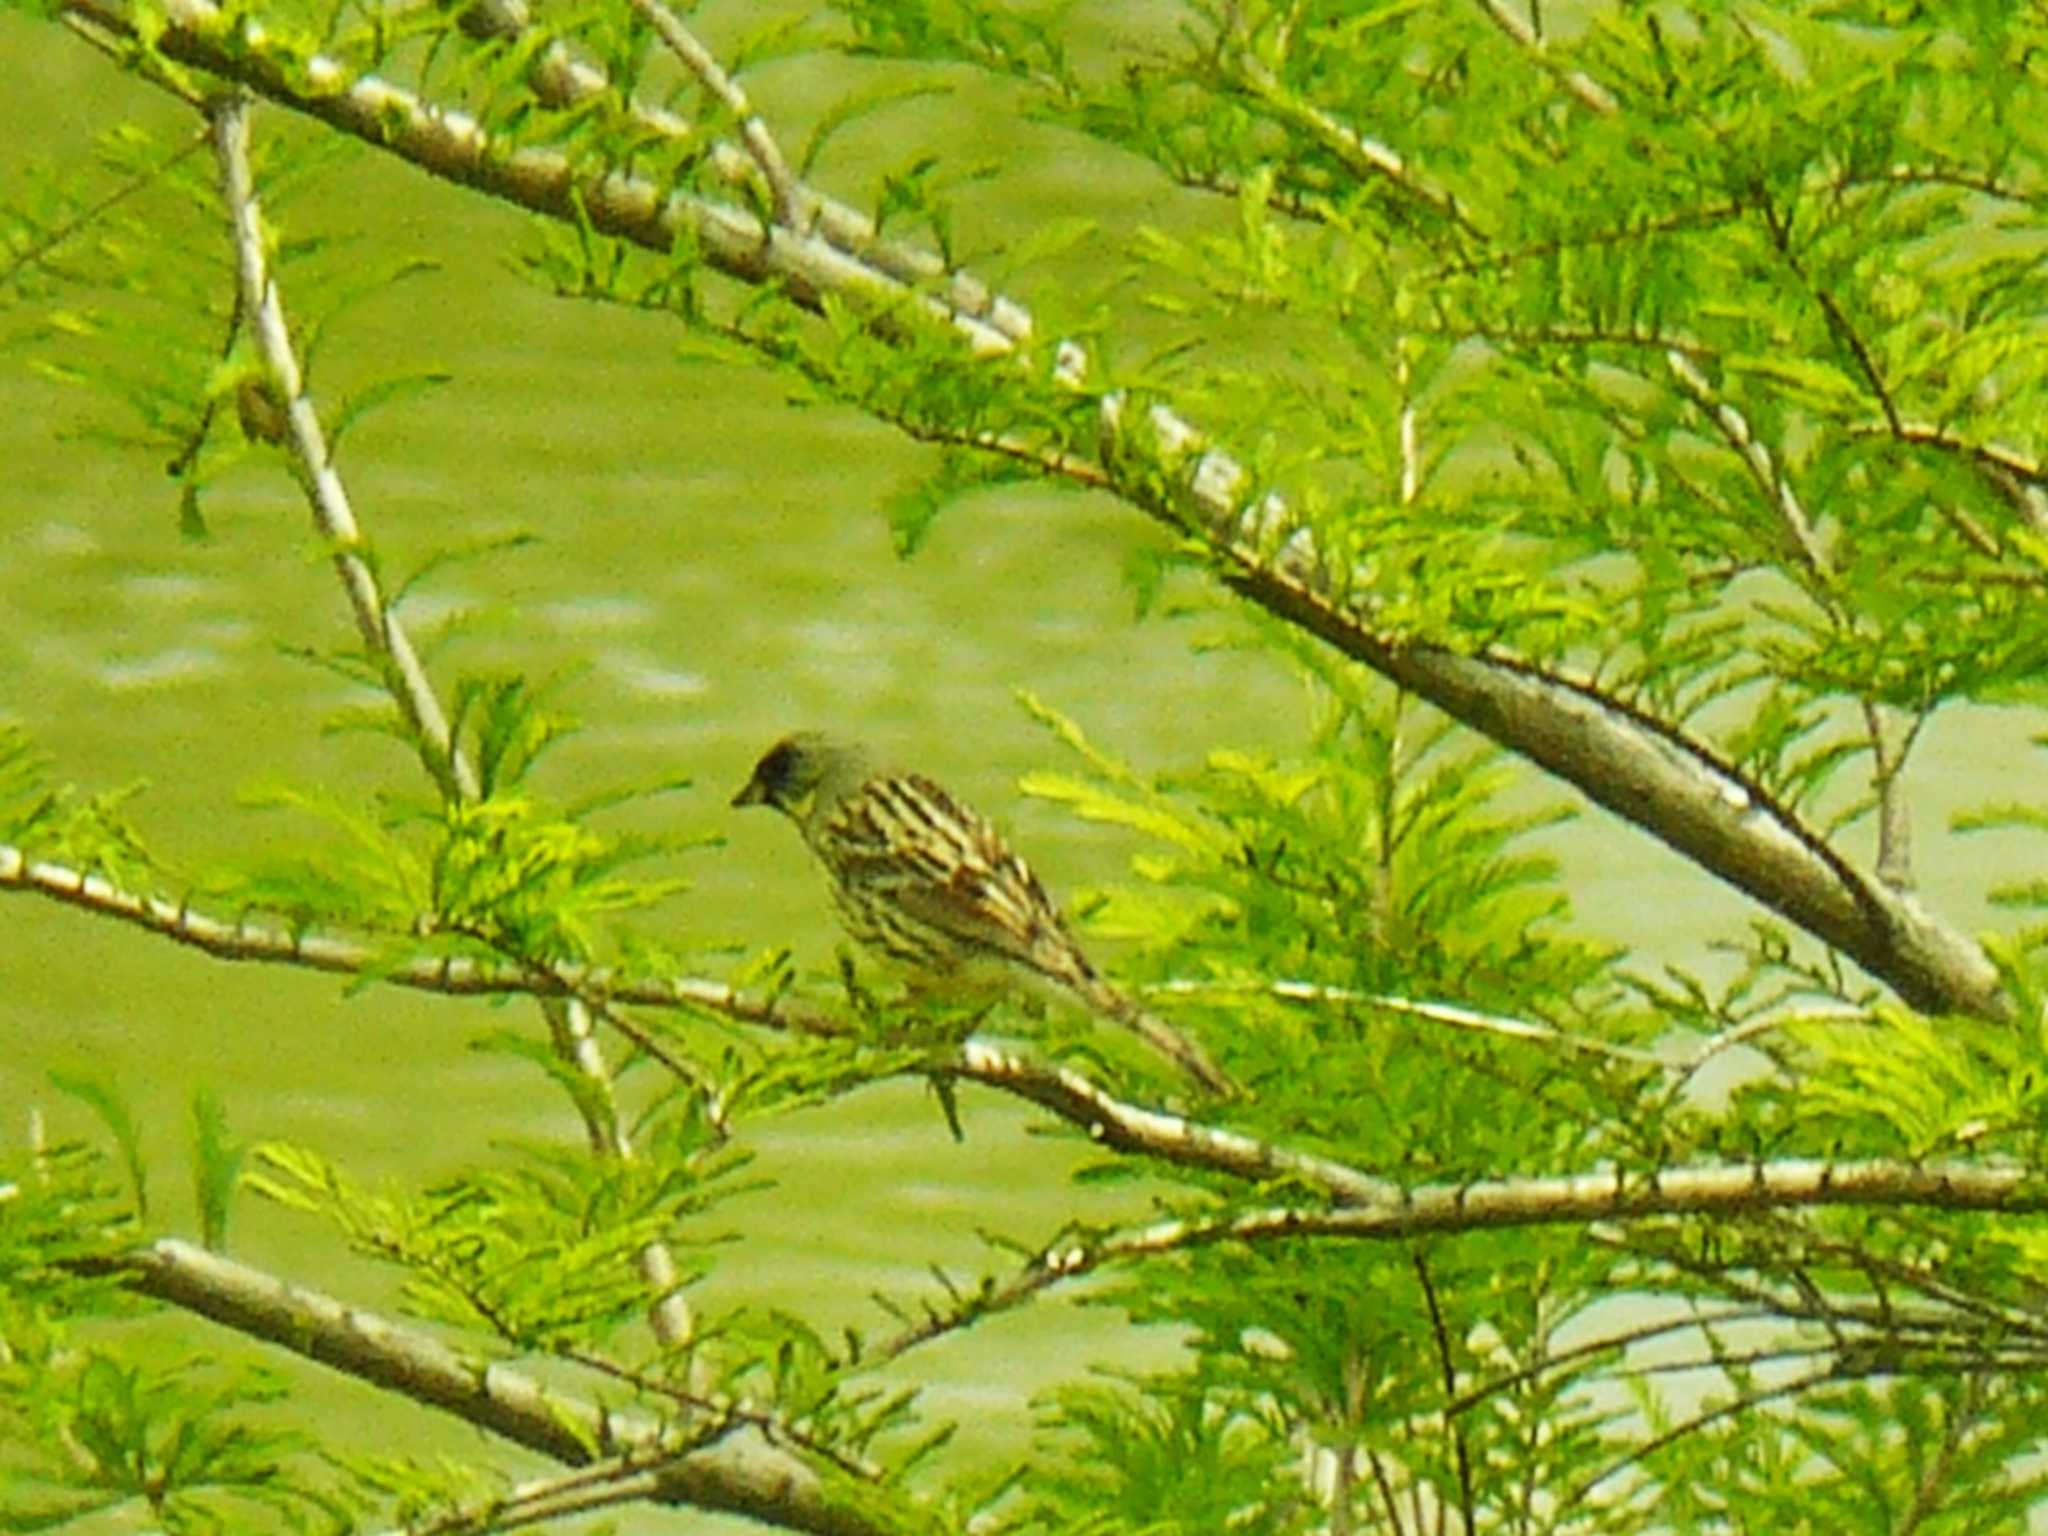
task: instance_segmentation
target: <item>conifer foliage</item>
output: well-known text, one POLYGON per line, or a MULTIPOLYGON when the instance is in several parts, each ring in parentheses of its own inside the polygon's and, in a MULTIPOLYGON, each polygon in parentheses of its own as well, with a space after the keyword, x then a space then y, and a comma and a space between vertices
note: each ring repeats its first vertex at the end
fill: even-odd
POLYGON ((323 1530, 696 1529, 702 1511, 813 1533, 2015 1531, 2042 1495, 2048 1175, 2048 882, 1965 882, 2011 920, 1985 935, 1915 891, 2048 830, 2042 802, 1987 803, 1914 844, 1913 766, 1961 717, 2042 710, 2048 579, 2048 13, 2031 4, 1221 0, 1129 8, 911 0, 697 13, 663 0, 530 9, 522 0, 35 0, 44 49, 93 49, 179 105, 183 134, 109 125, 92 184, 25 176, 0 209, 11 355, 95 400, 90 453, 146 452, 171 469, 179 524, 203 537, 216 488, 252 459, 291 477, 354 641, 279 634, 363 701, 336 724, 396 739, 407 787, 276 783, 259 797, 294 829, 262 868, 174 873, 152 857, 146 799, 84 790, 93 765, 51 763, 28 716, 0 735, 0 894, 223 958, 328 972, 363 993, 508 1000, 488 1042, 552 1084, 584 1144, 516 1146, 423 1189, 371 1185, 333 1148, 238 1141, 223 1097, 192 1106, 198 1233, 167 1230, 119 1075, 51 1078, 103 1131, 87 1146, 0 1137, 0 1529, 323 1530), (378 260, 293 230, 342 159, 367 154, 532 215, 522 273, 930 445, 931 474, 885 509, 905 555, 988 486, 1072 486, 1171 537, 1130 575, 1142 607, 1201 591, 1224 638, 1298 679, 1306 718, 1183 764, 1143 764, 1056 699, 1025 698, 1047 748, 1023 789, 1140 850, 1081 926, 1124 943, 1117 981, 1203 1043, 1245 1093, 1210 1100, 1087 1021, 1006 1001, 964 1009, 774 952, 714 967, 663 918, 701 839, 618 832, 615 808, 676 784, 555 798, 539 765, 572 725, 537 680, 451 670, 404 600, 467 546, 410 575, 390 569, 350 494, 349 428, 443 381, 427 367, 330 399, 314 372, 329 320, 418 269, 403 229, 375 228, 378 260), (1147 1181, 1126 1222, 1071 1222, 878 1304, 864 1329, 729 1299, 718 1211, 750 1184, 743 1139, 780 1116, 902 1077, 1009 1096, 1088 1153, 1085 1182, 1147 1181), (1170 1367, 1072 1372, 1007 1460, 963 1453, 917 1392, 936 1345, 1070 1292, 1186 1342, 1170 1367), (1550 848, 1580 814, 1611 818, 1749 903, 1749 923, 1685 965, 1645 966, 1581 926, 1550 848), (916 104, 943 91, 1143 187, 1113 218, 1002 230, 999 195, 1037 170, 915 141, 916 104), (233 1257, 234 1211, 253 1198, 314 1214, 395 1284, 389 1309, 233 1257), (449 1415, 551 1464, 545 1476, 405 1454, 408 1422, 449 1415), (295 1394, 324 1369, 387 1399, 388 1445, 337 1444, 295 1394), (792 62, 830 89, 784 121, 749 92, 792 62), (275 1346, 262 1370, 212 1361, 221 1332, 275 1346))

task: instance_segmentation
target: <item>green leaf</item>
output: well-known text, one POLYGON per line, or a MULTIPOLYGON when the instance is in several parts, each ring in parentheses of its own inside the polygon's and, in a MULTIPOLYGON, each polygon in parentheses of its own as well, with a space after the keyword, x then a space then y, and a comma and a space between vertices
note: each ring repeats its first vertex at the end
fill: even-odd
POLYGON ((147 1175, 139 1131, 130 1108, 111 1073, 87 1070, 72 1071, 52 1068, 47 1075, 53 1087, 91 1110, 114 1138, 121 1153, 138 1215, 148 1216, 147 1175))
POLYGON ((249 1149, 248 1144, 234 1139, 229 1132, 225 1105, 217 1092, 203 1087, 195 1090, 191 1105, 193 1140, 195 1202, 199 1213, 203 1244, 212 1251, 224 1251, 232 1200, 249 1149))

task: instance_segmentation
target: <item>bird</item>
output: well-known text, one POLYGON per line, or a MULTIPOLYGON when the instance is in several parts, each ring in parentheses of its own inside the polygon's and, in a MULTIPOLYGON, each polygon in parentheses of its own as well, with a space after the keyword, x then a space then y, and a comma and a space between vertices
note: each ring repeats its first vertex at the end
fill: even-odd
POLYGON ((844 927, 862 947, 904 968, 920 985, 957 992, 1048 985, 1135 1034, 1210 1093, 1233 1097, 1239 1086, 1192 1040, 1138 1005, 1100 975, 1073 939, 1055 902, 1029 867, 991 823, 923 775, 884 769, 864 746, 814 731, 799 731, 777 741, 759 760, 732 806, 766 805, 787 815, 826 874, 844 927))

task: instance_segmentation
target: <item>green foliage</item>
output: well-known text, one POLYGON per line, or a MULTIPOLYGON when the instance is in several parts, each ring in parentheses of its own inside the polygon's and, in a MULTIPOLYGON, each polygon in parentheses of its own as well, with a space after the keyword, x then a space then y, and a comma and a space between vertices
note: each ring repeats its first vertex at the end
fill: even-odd
MULTIPOLYGON (((688 781, 606 790, 559 809, 530 791, 528 777, 546 751, 574 730, 522 677, 465 677, 457 687, 451 725, 458 750, 474 765, 482 798, 442 800, 428 807, 396 797, 374 808, 318 790, 274 784, 247 791, 245 804, 310 814, 344 839, 319 853, 213 882, 220 895, 285 914, 299 927, 323 921, 387 935, 390 965, 421 955, 483 955, 542 968, 588 961, 611 939, 610 920, 658 904, 684 888, 682 880, 628 875, 629 867, 709 840, 608 833, 592 825, 592 817, 623 802, 672 791, 688 781)), ((346 716, 412 745, 432 773, 437 754, 416 726, 388 707, 368 717, 346 716)), ((336 668, 359 683, 369 678, 360 657, 337 657, 336 668)))
MULTIPOLYGON (((233 250, 222 235, 218 188, 203 128, 167 143, 160 132, 122 123, 100 136, 93 182, 41 180, 31 196, 8 206, 5 242, 15 258, 0 276, 0 312, 23 316, 9 339, 49 379, 84 389, 93 405, 72 433, 82 444, 141 451, 161 463, 177 487, 178 524, 188 536, 206 536, 205 494, 267 444, 237 400, 246 388, 268 388, 267 373, 254 353, 235 296, 233 250)), ((308 362, 316 355, 322 325, 355 303, 420 269, 411 261, 381 272, 341 244, 323 239, 271 240, 270 259, 289 280, 311 339, 308 362)), ((311 189, 350 152, 346 141, 330 136, 317 141, 259 149, 258 194, 282 206, 311 189)), ((374 402, 367 396, 343 410, 346 421, 374 402)))
POLYGON ((196 1361, 149 1368, 93 1348, 22 1364, 19 1398, 33 1409, 9 1436, 11 1465, 0 1480, 0 1528, 16 1531, 49 1530, 88 1517, 137 1506, 164 1532, 190 1536, 239 1530, 342 1531, 349 1525, 335 1498, 286 1468, 315 1443, 305 1434, 262 1426, 248 1411, 279 1401, 286 1389, 275 1375, 250 1369, 229 1370, 196 1361))
MULTIPOLYGON (((1886 1532, 1908 1527, 1955 1536, 2018 1530, 2044 1487, 2039 1474, 2013 1476, 2012 1459, 2026 1452, 2030 1436, 2013 1432, 2034 1393, 2024 1384, 1967 1374, 1944 1379, 1837 1385, 1811 1395, 1799 1420, 1786 1420, 1787 1433, 1776 1444, 1754 1440, 1732 1417, 1661 1445, 1653 1456, 1667 1494, 1656 1513, 1674 1532, 1708 1532, 1734 1528, 1798 1531, 1886 1532)), ((1769 1395, 1762 1382, 1744 1372, 1744 1390, 1769 1395)))
POLYGON ((370 1192, 329 1161, 308 1150, 271 1143, 255 1149, 255 1167, 245 1177, 249 1187, 272 1201, 331 1220, 357 1250, 403 1269, 409 1307, 423 1317, 486 1333, 519 1350, 566 1352, 603 1346, 644 1313, 651 1300, 638 1263, 643 1250, 657 1241, 694 1256, 677 1283, 694 1286, 710 1269, 702 1218, 716 1203, 740 1191, 733 1177, 745 1163, 700 1121, 672 1116, 643 1140, 653 1152, 631 1162, 545 1146, 507 1147, 505 1162, 472 1170, 416 1195, 370 1192))
MULTIPOLYGON (((933 1525, 918 1479, 986 1526, 1063 1533, 1354 1530, 2009 1530, 2038 1499, 2041 1238, 2024 1218, 1917 1206, 1544 1219, 1373 1242, 1218 1235, 1218 1224, 1340 1204, 1304 1156, 1395 1185, 1651 1177, 1690 1164, 1849 1157, 1938 1158, 2039 1178, 2048 924, 1991 943, 2013 1019, 1928 1017, 1889 1000, 1811 936, 1762 920, 1703 961, 1639 967, 1580 929, 1552 849, 1570 810, 1534 800, 1501 754, 1274 618, 1223 641, 1288 665, 1304 694, 1305 744, 1220 742, 1179 769, 1138 768, 1028 698, 1077 767, 1027 775, 1025 790, 1139 842, 1128 883, 1083 898, 1080 925, 1121 947, 1116 979, 1212 1047, 1250 1094, 1211 1110, 1227 1134, 1152 1115, 1158 1088, 1076 1020, 950 1009, 794 976, 782 951, 736 968, 750 1008, 622 1009, 611 990, 683 969, 668 945, 628 928, 682 888, 641 866, 704 840, 607 831, 629 788, 560 803, 542 765, 572 726, 523 674, 458 679, 444 739, 388 641, 418 583, 482 551, 455 543, 405 579, 371 540, 352 551, 384 594, 364 649, 310 658, 370 695, 333 727, 391 735, 423 772, 418 788, 266 784, 246 798, 314 820, 330 839, 195 889, 232 910, 368 946, 357 982, 483 975, 542 994, 541 1019, 479 1043, 542 1069, 597 1150, 513 1144, 420 1190, 372 1190, 323 1152, 237 1142, 214 1095, 191 1105, 199 1223, 218 1248, 237 1186, 328 1221, 458 1347, 530 1357, 661 1418, 678 1450, 745 1432, 889 1530, 933 1525), (1014 1469, 960 1469, 889 1360, 1049 1289, 1061 1254, 1135 1236, 1078 1223, 892 1313, 897 1341, 830 1337, 809 1311, 740 1304, 647 1328, 657 1302, 703 1297, 747 1127, 897 1075, 923 1074, 950 1120, 963 1040, 1018 1035, 1135 1104, 1068 1127, 1106 1141, 1080 1173, 1153 1202, 1152 1256, 1108 1270, 1089 1299, 1184 1342, 1180 1368, 1056 1390, 1014 1469), (1200 1154, 1286 1151, 1246 1176, 1200 1154)), ((914 554, 951 503, 1021 482, 1087 486, 1165 523, 1172 543, 1132 562, 1141 608, 1156 608, 1168 570, 1315 572, 1310 595, 1387 657, 1483 658, 1633 723, 1836 882, 1843 906, 1890 901, 1901 850, 1884 801, 1944 705, 2040 702, 2048 532, 2041 16, 2027 7, 1810 6, 1189 4, 1098 19, 1088 6, 895 0, 762 21, 720 54, 732 77, 807 70, 802 173, 940 91, 1150 169, 1144 204, 1048 222, 1000 251, 1031 323, 947 268, 980 244, 981 150, 907 143, 847 172, 874 239, 781 204, 726 81, 666 57, 640 9, 593 5, 507 26, 465 6, 263 5, 219 18, 215 66, 336 122, 374 73, 382 131, 442 130, 440 175, 492 183, 540 218, 523 269, 554 292, 681 320, 687 355, 772 368, 799 404, 851 407, 937 449, 928 473, 884 508, 899 553, 914 554), (600 193, 634 178, 677 220, 714 204, 723 218, 659 251, 627 244, 600 193), (1863 883, 1846 831, 1877 826, 1886 857, 1863 883)), ((73 1148, 0 1167, 0 1526, 43 1530, 117 1511, 171 1531, 340 1526, 337 1496, 294 1473, 315 1441, 269 1428, 279 1384, 97 1331, 137 1305, 114 1280, 146 1206, 142 1132, 107 1073, 53 1079, 102 1123, 128 1190, 73 1148)), ((81 435, 166 461, 184 534, 208 537, 207 493, 240 467, 276 462, 310 485, 238 301, 203 143, 116 128, 99 141, 92 184, 31 175, 0 211, 2 346, 98 402, 81 435)), ((53 786, 20 731, 0 732, 0 842, 143 892, 160 883, 126 800, 53 786)), ((337 317, 423 268, 390 231, 335 236, 263 231, 311 368, 337 317)), ((511 1495, 476 1468, 383 1454, 346 1460, 356 1509, 452 1524, 511 1495)), ((346 139, 260 134, 257 173, 270 218, 319 195, 346 139)), ((189 101, 221 85, 160 47, 172 19, 142 6, 126 62, 189 101)), ((447 377, 412 366, 326 405, 330 441, 447 377)), ((1974 812, 1958 832, 2035 833, 2048 813, 2026 802, 1974 812)), ((1986 894, 2031 915, 2048 885, 2021 879, 1986 894)), ((432 662, 462 619, 414 647, 432 662)))
POLYGON ((304 1459, 314 1442, 300 1431, 279 1428, 262 1409, 279 1401, 284 1386, 272 1372, 184 1357, 179 1350, 134 1351, 131 1320, 119 1332, 106 1326, 142 1310, 104 1265, 134 1239, 134 1208, 107 1184, 101 1162, 83 1147, 66 1144, 0 1160, 0 1531, 42 1531, 121 1511, 183 1536, 232 1530, 339 1531, 345 1524, 331 1495, 304 1459))
POLYGON ((1027 1511, 1006 1529, 1076 1536, 1117 1530, 1165 1536, 1241 1528, 1279 1533, 1314 1529, 1316 1512, 1299 1479, 1281 1420, 1193 1378, 1163 1377, 1117 1385, 1078 1386, 1055 1393, 1046 1415, 1053 1445, 1067 1453, 1061 1465, 1031 1487, 1027 1511))
POLYGON ((202 1240, 209 1250, 225 1249, 231 1203, 249 1147, 230 1135, 225 1104, 217 1093, 204 1089, 195 1092, 191 1105, 195 1198, 200 1219, 202 1240))
POLYGON ((46 1147, 29 1156, 10 1154, 0 1161, 0 1305, 5 1307, 4 1335, 12 1348, 55 1349, 54 1339, 72 1317, 131 1312, 133 1308, 111 1284, 87 1276, 91 1260, 116 1251, 133 1238, 134 1208, 107 1180, 102 1160, 90 1147, 72 1143, 46 1147))
MULTIPOLYGON (((1082 759, 1088 775, 1028 774, 1024 789, 1141 834, 1154 846, 1132 865, 1150 887, 1112 893, 1089 907, 1091 928, 1138 946, 1137 974, 1167 979, 1190 1004, 1176 1015, 1203 1022, 1230 1070, 1252 1076, 1261 1100, 1250 1112, 1275 1132, 1313 1135, 1364 1166, 1439 1173, 1492 1171, 1578 1143, 1596 1121, 1582 1093, 1601 1094, 1597 1073, 1568 1090, 1551 1080, 1555 1064, 1518 1046, 1445 1035, 1385 1004, 1446 995, 1507 1014, 1534 1007, 1559 1023, 1594 1017, 1607 994, 1612 956, 1569 936, 1553 861, 1523 845, 1529 834, 1558 820, 1557 810, 1507 811, 1496 804, 1509 779, 1495 754, 1474 751, 1439 719, 1307 649, 1297 657, 1317 722, 1309 757, 1297 763, 1219 748, 1193 772, 1150 783, 1091 744, 1074 724, 1033 699, 1026 705, 1082 759), (1446 1121, 1426 1111, 1445 1095, 1464 1103, 1472 1118, 1446 1121), (1329 1077, 1354 1085, 1346 1102, 1334 1103, 1317 1086, 1329 1077)), ((1620 1074, 1603 1091, 1630 1092, 1620 1074)))
POLYGON ((121 885, 147 884, 152 861, 136 830, 123 815, 123 808, 141 786, 86 796, 70 785, 51 785, 47 779, 48 758, 31 746, 28 732, 16 725, 0 722, 0 841, 15 845, 31 857, 49 859, 91 871, 100 871, 121 885))
POLYGON ((48 1076, 52 1086, 89 1109, 113 1137, 119 1149, 137 1216, 148 1216, 148 1171, 142 1153, 140 1132, 129 1105, 111 1076, 101 1072, 53 1070, 48 1076))

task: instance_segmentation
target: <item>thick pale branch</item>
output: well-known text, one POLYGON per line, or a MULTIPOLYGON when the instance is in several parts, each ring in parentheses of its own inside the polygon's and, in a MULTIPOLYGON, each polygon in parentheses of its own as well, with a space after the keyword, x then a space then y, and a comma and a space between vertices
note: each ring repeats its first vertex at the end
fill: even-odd
MULTIPOLYGON (((986 325, 1021 346, 1030 340, 1031 316, 966 272, 949 266, 933 252, 883 237, 866 213, 808 187, 802 188, 812 226, 830 245, 854 256, 901 283, 942 292, 946 306, 956 314, 986 325)), ((625 107, 639 130, 679 146, 693 143, 701 150, 704 165, 735 190, 748 186, 761 169, 752 154, 722 138, 703 143, 695 126, 670 112, 633 101, 625 107)), ((567 107, 601 98, 615 88, 603 70, 575 57, 560 40, 542 49, 530 77, 537 95, 552 106, 567 107)), ((465 31, 510 44, 529 38, 532 22, 525 0, 480 0, 462 16, 465 31)))
POLYGON ((1567 1223, 1579 1224, 1673 1216, 1742 1214, 1821 1205, 1913 1206, 2019 1214, 2048 1212, 2048 1184, 2025 1169, 1956 1163, 1928 1164, 1888 1160, 1853 1161, 1786 1160, 1777 1162, 1638 1173, 1617 1172, 1558 1178, 1515 1179, 1416 1188, 1380 1205, 1329 1209, 1273 1208, 1215 1220, 1173 1220, 1093 1245, 1079 1243, 1048 1253, 1042 1266, 1064 1278, 1115 1261, 1228 1242, 1265 1242, 1306 1236, 1392 1242, 1421 1235, 1567 1223))
MULTIPOLYGON (((133 1289, 455 1417, 471 1425, 568 1465, 584 1465, 609 1455, 656 1456, 675 1431, 553 1389, 500 1364, 459 1352, 422 1333, 182 1242, 165 1239, 136 1254, 101 1262, 99 1269, 120 1275, 133 1289)), ((872 1494, 855 1503, 839 1499, 802 1461, 738 1436, 705 1450, 689 1450, 687 1433, 648 1496, 661 1502, 737 1514, 771 1526, 825 1536, 888 1536, 923 1528, 918 1521, 888 1522, 876 1514, 872 1494)))
POLYGON ((1581 70, 1563 68, 1548 55, 1543 37, 1527 18, 1501 0, 1479 0, 1480 7, 1492 22, 1588 109, 1599 115, 1610 115, 1619 110, 1619 103, 1613 93, 1581 70))
POLYGON ((1375 636, 1308 583, 1273 568, 1242 564, 1224 577, 1236 590, 1418 694, 1477 731, 1533 760, 1601 804, 1863 966, 1917 1009, 2001 1018, 2009 1012, 1997 971, 1977 944, 1926 912, 1913 897, 1860 876, 1741 776, 1669 728, 1572 681, 1507 662, 1375 636))
POLYGON ((995 1312, 1015 1307, 1056 1286, 1115 1264, 1227 1243, 1252 1244, 1308 1238, 1398 1242, 1425 1235, 1568 1223, 1588 1224, 1673 1216, 1746 1214, 1821 1205, 1907 1205, 2028 1215, 2048 1210, 2048 1185, 2020 1168, 1875 1160, 1842 1162, 1789 1160, 1753 1165, 1491 1181, 1400 1190, 1382 1201, 1331 1208, 1277 1207, 1213 1219, 1180 1219, 1100 1238, 1057 1242, 1006 1280, 975 1295, 957 1312, 933 1312, 879 1347, 872 1358, 888 1360, 995 1312))

